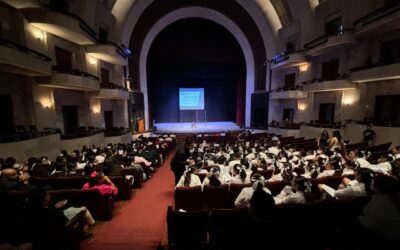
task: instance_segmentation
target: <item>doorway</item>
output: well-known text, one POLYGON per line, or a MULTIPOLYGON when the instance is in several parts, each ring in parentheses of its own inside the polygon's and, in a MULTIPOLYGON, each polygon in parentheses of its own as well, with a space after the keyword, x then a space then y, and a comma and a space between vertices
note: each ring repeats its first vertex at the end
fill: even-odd
POLYGON ((330 124, 333 123, 334 119, 335 103, 321 103, 320 106, 319 115, 319 119, 320 123, 330 124))
POLYGON ((293 123, 294 111, 294 109, 283 109, 283 116, 282 121, 285 121, 289 123, 293 123))
POLYGON ((114 128, 113 121, 113 111, 104 111, 105 130, 108 131, 112 130, 113 126, 114 128))
POLYGON ((78 132, 79 126, 78 106, 67 105, 63 105, 62 108, 63 119, 64 127, 64 134, 73 134, 78 132))
POLYGON ((10 95, 0 95, 0 107, 2 107, 2 118, 0 124, 0 135, 10 135, 14 134, 15 131, 14 126, 14 121, 13 110, 12 99, 10 95))

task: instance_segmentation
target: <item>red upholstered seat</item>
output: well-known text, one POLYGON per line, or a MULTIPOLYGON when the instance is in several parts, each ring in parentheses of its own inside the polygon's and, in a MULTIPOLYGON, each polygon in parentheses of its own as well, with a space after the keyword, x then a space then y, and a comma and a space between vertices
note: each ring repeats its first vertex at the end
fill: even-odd
POLYGON ((181 249, 200 249, 206 246, 207 242, 207 226, 208 210, 201 210, 189 212, 180 212, 176 210, 173 210, 171 206, 169 206, 167 212, 168 243, 170 247, 184 247, 181 249))
POLYGON ((207 185, 203 187, 203 200, 205 207, 209 209, 216 208, 226 208, 230 206, 229 201, 229 186, 227 185, 223 185, 215 187, 213 186, 207 185))
POLYGON ((249 187, 253 184, 248 183, 250 184, 230 184, 229 191, 229 202, 228 200, 229 207, 233 208, 235 207, 234 202, 240 193, 243 188, 245 187, 249 187))
POLYGON ((174 195, 175 197, 175 209, 177 210, 182 209, 186 211, 193 211, 197 210, 202 209, 203 205, 203 198, 202 200, 203 195, 202 193, 201 186, 198 186, 194 187, 182 187, 176 188, 174 195))

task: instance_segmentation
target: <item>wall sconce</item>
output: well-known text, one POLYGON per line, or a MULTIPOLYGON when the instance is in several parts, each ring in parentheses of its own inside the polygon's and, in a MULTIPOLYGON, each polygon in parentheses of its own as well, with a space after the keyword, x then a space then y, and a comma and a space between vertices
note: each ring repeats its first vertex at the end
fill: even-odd
POLYGON ((43 40, 44 38, 44 36, 43 31, 37 30, 35 30, 34 35, 35 38, 39 40, 43 40))
POLYGON ((298 106, 298 110, 302 111, 306 110, 307 106, 307 105, 303 103, 299 103, 298 106))
POLYGON ((95 66, 97 65, 97 60, 95 58, 91 57, 89 60, 90 65, 95 66))
POLYGON ((49 109, 53 107, 53 102, 50 100, 52 99, 44 98, 39 101, 39 102, 43 108, 48 109, 49 109))
POLYGON ((299 67, 300 72, 304 72, 308 70, 309 66, 309 64, 307 63, 305 64, 301 64, 299 67))
POLYGON ((98 114, 100 113, 100 106, 93 106, 92 108, 92 112, 97 115, 98 114))

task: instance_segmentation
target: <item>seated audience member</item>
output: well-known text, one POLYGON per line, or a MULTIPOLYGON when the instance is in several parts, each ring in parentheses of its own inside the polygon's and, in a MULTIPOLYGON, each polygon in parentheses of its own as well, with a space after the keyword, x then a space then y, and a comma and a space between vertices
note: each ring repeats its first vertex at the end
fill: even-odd
POLYGON ((268 182, 283 181, 291 181, 294 175, 293 174, 293 168, 291 163, 290 163, 284 162, 286 163, 282 163, 282 167, 283 166, 280 171, 276 174, 273 175, 268 181, 268 182))
POLYGON ((395 160, 396 160, 400 159, 400 145, 397 146, 392 149, 392 152, 394 156, 395 160))
POLYGON ((207 185, 214 186, 219 186, 222 184, 227 184, 221 180, 220 169, 218 166, 215 166, 210 169, 210 172, 206 178, 204 178, 202 185, 203 187, 207 185))
POLYGON ((311 160, 305 163, 305 173, 301 176, 303 176, 308 179, 313 179, 317 178, 318 175, 320 171, 320 165, 319 167, 318 163, 314 162, 311 160))
POLYGON ((31 170, 31 175, 35 177, 47 177, 52 175, 55 173, 55 169, 53 165, 52 167, 51 161, 45 156, 42 156, 39 160, 39 161, 31 170))
POLYGON ((377 173, 378 173, 386 175, 390 175, 392 170, 392 163, 394 160, 394 156, 391 154, 387 154, 389 155, 381 155, 381 156, 378 161, 378 164, 374 165, 372 165, 372 164, 366 167, 377 173))
POLYGON ((371 177, 372 171, 368 169, 364 168, 358 168, 355 175, 356 179, 352 182, 344 180, 343 183, 347 184, 340 185, 338 190, 335 190, 325 184, 319 184, 318 187, 321 192, 329 194, 332 198, 342 199, 356 197, 370 197, 371 195, 370 185, 371 181, 371 177))
POLYGON ((363 237, 369 239, 372 238, 379 239, 379 249, 398 249, 400 241, 400 209, 399 186, 399 181, 391 177, 379 174, 372 179, 372 189, 375 193, 369 203, 364 206, 363 215, 359 216, 358 221, 368 230, 368 234, 363 237))
POLYGON ((238 196, 235 201, 235 206, 239 208, 240 207, 249 207, 250 205, 250 201, 252 197, 254 192, 257 188, 259 184, 262 186, 262 190, 267 193, 271 194, 270 190, 265 187, 264 178, 260 173, 253 173, 251 177, 250 176, 251 183, 254 185, 251 187, 244 187, 238 196))
POLYGON ((249 213, 251 214, 253 220, 260 221, 270 221, 274 218, 275 214, 275 202, 273 198, 269 193, 264 191, 263 189, 263 185, 259 182, 257 180, 255 190, 252 195, 250 201, 249 209, 249 213))
POLYGON ((176 187, 188 187, 201 186, 201 182, 199 177, 198 176, 194 174, 195 168, 192 166, 187 166, 187 168, 181 178, 176 187))
POLYGON ((12 168, 6 168, 1 171, 0 181, 6 190, 12 190, 16 188, 18 184, 18 173, 16 169, 12 168))
POLYGON ((285 186, 282 191, 278 195, 274 197, 275 203, 275 204, 290 203, 305 203, 308 198, 310 197, 311 193, 311 184, 305 177, 301 176, 295 176, 292 181, 291 186, 285 186))
POLYGON ((329 142, 329 132, 327 130, 323 130, 317 140, 317 145, 320 149, 324 150, 327 149, 329 142))
POLYGON ((237 164, 233 166, 233 175, 230 181, 230 184, 245 184, 250 183, 250 177, 246 172, 246 170, 239 164, 237 164))
POLYGON ((336 157, 331 159, 330 159, 326 165, 325 166, 323 171, 318 174, 317 178, 319 178, 329 176, 338 176, 342 175, 342 159, 338 157, 336 157))
POLYGON ((328 144, 328 150, 329 148, 332 152, 333 151, 338 148, 339 149, 343 147, 344 146, 344 142, 340 133, 340 131, 336 130, 332 132, 332 137, 330 137, 328 144))
POLYGON ((30 175, 28 171, 20 170, 18 175, 18 179, 19 181, 16 187, 17 190, 26 191, 33 191, 37 189, 38 187, 35 185, 29 183, 30 175))
POLYGON ((108 195, 112 194, 116 197, 118 193, 118 189, 114 184, 109 178, 109 177, 104 175, 104 173, 100 172, 93 171, 90 175, 90 177, 89 182, 83 185, 82 189, 85 190, 97 189, 103 195, 108 195))
MULTIPOLYGON (((60 227, 64 225, 82 211, 85 211, 84 218, 85 224, 89 227, 93 226, 96 223, 89 211, 86 207, 71 207, 65 208, 68 201, 64 200, 58 202, 53 205, 55 206, 50 206, 51 202, 51 196, 49 192, 42 189, 38 189, 33 193, 29 199, 29 207, 35 215, 37 212, 39 216, 44 216, 59 224, 60 227)), ((87 230, 89 228, 84 228, 87 230)))

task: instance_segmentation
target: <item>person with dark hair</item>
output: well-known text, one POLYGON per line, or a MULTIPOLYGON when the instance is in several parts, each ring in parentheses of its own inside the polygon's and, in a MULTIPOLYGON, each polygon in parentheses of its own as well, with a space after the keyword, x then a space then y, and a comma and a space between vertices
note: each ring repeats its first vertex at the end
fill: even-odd
POLYGON ((202 183, 201 182, 199 176, 198 176, 194 174, 195 170, 196 169, 192 166, 187 166, 185 171, 180 180, 176 186, 177 187, 188 187, 201 186, 202 183))
POLYGON ((170 163, 171 169, 174 173, 175 177, 175 184, 177 184, 185 170, 185 166, 187 165, 187 158, 189 157, 190 153, 190 149, 192 146, 192 142, 188 140, 185 143, 178 146, 175 154, 170 163))
POLYGON ((231 184, 245 184, 250 183, 250 178, 247 174, 245 169, 239 164, 237 164, 233 166, 233 175, 230 181, 231 184))
POLYGON ((392 154, 394 155, 395 160, 396 160, 400 159, 400 145, 397 145, 399 146, 395 146, 392 150, 392 154))
POLYGON ((318 187, 321 193, 327 193, 332 197, 338 199, 343 199, 357 197, 371 197, 372 191, 371 193, 370 185, 372 177, 371 178, 372 171, 368 169, 364 168, 359 168, 355 174, 355 181, 347 181, 348 179, 344 177, 343 183, 345 183, 340 185, 338 191, 332 188, 325 184, 319 184, 318 187))
POLYGON ((365 129, 363 132, 363 138, 364 144, 365 142, 368 146, 372 146, 374 145, 374 141, 376 137, 376 134, 374 130, 372 130, 371 125, 367 125, 366 131, 365 129))
POLYGON ((376 245, 381 249, 398 249, 400 242, 400 212, 399 181, 391 177, 378 174, 372 180, 371 187, 375 193, 369 203, 364 206, 363 215, 359 216, 358 221, 370 232, 368 233, 380 243, 376 245))
POLYGON ((254 192, 250 199, 249 212, 251 215, 253 220, 262 221, 271 221, 274 217, 276 208, 274 198, 269 193, 264 191, 263 186, 260 182, 256 182, 256 187, 254 192))
POLYGON ((221 172, 219 166, 215 166, 210 169, 210 172, 207 177, 203 180, 202 187, 206 186, 207 185, 215 186, 219 186, 226 183, 221 180, 221 172))
POLYGON ((394 162, 394 156, 391 154, 382 154, 378 160, 378 164, 371 164, 367 166, 366 167, 377 173, 379 173, 385 175, 390 175, 392 170, 392 162, 394 162))
POLYGON ((327 130, 323 130, 317 140, 317 146, 321 149, 323 150, 327 148, 329 143, 329 132, 327 130))
POLYGON ((329 148, 332 152, 333 151, 338 148, 338 149, 342 148, 344 143, 341 135, 339 130, 334 130, 332 134, 332 138, 331 136, 328 143, 328 150, 329 148))
POLYGON ((259 173, 254 173, 250 176, 250 180, 253 185, 251 186, 253 187, 246 187, 242 189, 237 198, 236 198, 234 203, 236 207, 240 208, 241 207, 249 207, 250 205, 250 201, 255 191, 258 187, 260 185, 261 185, 262 191, 271 194, 271 191, 265 187, 265 180, 263 176, 259 173))
POLYGON ((330 159, 326 165, 325 166, 323 171, 318 174, 317 178, 325 177, 326 176, 341 176, 342 174, 343 169, 342 166, 342 158, 338 157, 333 157, 335 158, 330 159))
POLYGON ((275 204, 290 203, 305 203, 311 195, 311 184, 305 177, 301 176, 296 176, 292 179, 291 186, 285 186, 282 191, 278 195, 274 197, 275 203, 275 204))
POLYGON ((93 171, 90 175, 90 177, 89 182, 84 184, 82 188, 82 190, 86 190, 97 189, 103 195, 107 195, 112 194, 116 197, 118 193, 118 189, 114 184, 109 178, 109 177, 104 175, 104 173, 100 172, 93 171))

